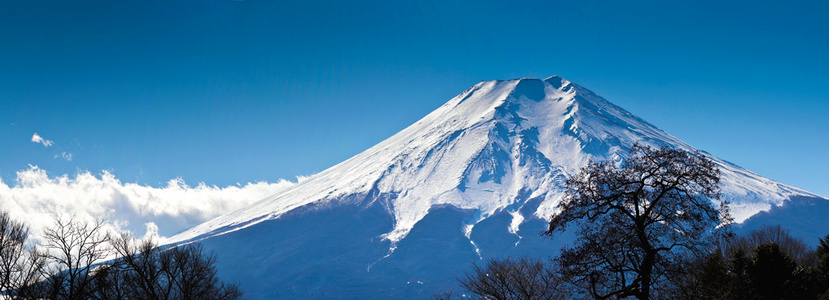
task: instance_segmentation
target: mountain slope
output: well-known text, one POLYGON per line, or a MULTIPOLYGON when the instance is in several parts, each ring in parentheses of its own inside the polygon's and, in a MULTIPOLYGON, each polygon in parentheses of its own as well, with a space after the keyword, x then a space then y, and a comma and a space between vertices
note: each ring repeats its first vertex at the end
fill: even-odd
MULTIPOLYGON (((504 254, 539 253, 558 248, 537 236, 563 194, 563 182, 591 160, 623 160, 633 143, 640 142, 656 146, 667 146, 693 151, 692 147, 586 89, 554 75, 544 80, 526 79, 481 82, 468 89, 411 126, 369 149, 281 192, 240 210, 209 221, 172 238, 171 243, 201 241, 218 251, 221 258, 233 261, 219 268, 227 277, 240 276, 265 283, 242 284, 257 297, 373 295, 370 291, 386 289, 384 296, 419 295, 431 289, 453 286, 436 281, 431 286, 422 280, 458 275, 471 258, 504 254), (256 277, 238 269, 251 260, 264 269, 256 277), (264 286, 292 287, 286 292, 266 292, 264 286), (267 268, 285 269, 284 278, 273 274, 267 268), (343 284, 359 286, 353 289, 331 287, 343 284), (245 255, 233 254, 240 249, 252 252, 245 255), (334 249, 343 249, 341 254, 329 254, 334 249), (267 255, 255 253, 269 248, 267 255)), ((769 180, 711 155, 721 168, 724 199, 730 201, 737 222, 794 196, 820 198, 814 194, 769 180)))

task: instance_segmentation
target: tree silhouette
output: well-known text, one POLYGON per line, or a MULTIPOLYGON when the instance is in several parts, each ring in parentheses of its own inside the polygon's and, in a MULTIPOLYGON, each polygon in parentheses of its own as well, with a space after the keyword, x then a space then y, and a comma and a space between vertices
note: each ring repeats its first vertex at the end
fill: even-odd
POLYGON ((754 299, 784 299, 792 297, 791 292, 795 292, 793 288, 797 267, 795 261, 786 255, 777 244, 773 243, 759 245, 755 251, 755 259, 747 268, 748 273, 754 292, 754 299))
POLYGON ((28 227, 23 223, 12 220, 5 211, 0 210, 0 299, 197 299, 201 300, 238 299, 243 294, 236 284, 228 284, 219 280, 215 267, 216 255, 205 252, 199 244, 180 245, 173 247, 160 247, 150 240, 139 240, 127 233, 113 237, 106 232, 103 221, 88 222, 74 218, 55 217, 55 223, 44 231, 45 249, 39 251, 34 247, 25 247, 28 236, 28 227))
POLYGON ((516 259, 508 257, 504 259, 489 259, 483 268, 473 263, 473 271, 458 280, 462 286, 467 290, 486 299, 496 299, 500 300, 511 299, 534 300, 551 299, 566 299, 565 294, 560 288, 557 272, 540 260, 528 257, 523 257, 516 259))
POLYGON ((50 275, 43 283, 43 297, 53 299, 92 299, 96 288, 94 281, 97 270, 97 263, 103 262, 109 254, 109 239, 104 227, 105 221, 97 220, 93 222, 87 222, 76 220, 74 216, 68 218, 57 216, 53 225, 44 230, 44 238, 46 242, 46 255, 52 269, 47 271, 50 275))
POLYGON ((681 252, 698 252, 707 243, 705 238, 716 226, 729 224, 731 220, 726 201, 721 202, 719 210, 712 203, 712 199, 719 199, 719 171, 716 165, 699 152, 690 153, 685 151, 665 148, 658 149, 635 143, 628 158, 620 165, 610 162, 592 162, 578 174, 569 178, 566 184, 568 190, 558 207, 560 212, 552 216, 546 234, 550 236, 574 223, 579 223, 575 247, 563 249, 556 262, 561 265, 563 277, 579 289, 597 299, 618 298, 633 296, 639 299, 649 299, 653 290, 665 285, 671 274, 678 271, 681 252))
POLYGON ((211 253, 206 253, 199 244, 190 244, 171 247, 160 247, 150 239, 140 240, 127 233, 123 233, 118 236, 109 238, 113 253, 118 258, 105 265, 99 266, 94 277, 95 288, 93 294, 95 299, 135 299, 150 300, 183 299, 215 300, 224 299, 239 299, 243 294, 236 284, 228 284, 220 281, 215 270, 216 256, 211 253))
POLYGON ((29 297, 30 288, 41 279, 41 271, 45 265, 45 256, 33 248, 25 246, 28 238, 29 232, 28 226, 21 222, 12 219, 6 211, 0 211, 0 294, 12 299, 25 298, 29 297))

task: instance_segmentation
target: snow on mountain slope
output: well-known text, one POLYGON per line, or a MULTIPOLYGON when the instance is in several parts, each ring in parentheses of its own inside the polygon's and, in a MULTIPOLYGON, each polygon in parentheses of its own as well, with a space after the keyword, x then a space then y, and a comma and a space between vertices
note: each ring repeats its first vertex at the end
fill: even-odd
MULTIPOLYGON (((469 269, 469 262, 492 257, 530 255, 541 257, 552 255, 575 237, 566 232, 550 240, 539 235, 563 194, 563 182, 591 160, 623 160, 635 142, 693 150, 691 146, 579 86, 556 76, 542 80, 528 79, 482 82, 473 86, 406 129, 354 157, 253 204, 200 225, 171 238, 170 243, 198 242, 218 256, 217 269, 222 279, 238 281, 249 299, 367 298, 425 298, 441 290, 458 290, 456 278, 469 269)), ((809 226, 827 227, 822 217, 803 218, 799 212, 813 210, 819 213, 829 210, 829 201, 814 194, 775 182, 712 156, 721 168, 724 199, 730 201, 736 219, 753 225, 739 228, 743 230, 782 218, 801 231, 818 232, 809 226), (770 212, 749 218, 763 209, 770 212)))
MULTIPOLYGON (((562 195, 564 180, 592 160, 623 160, 632 143, 641 142, 657 146, 668 146, 689 150, 694 148, 584 88, 554 75, 544 80, 526 79, 481 82, 465 91, 409 127, 369 149, 302 182, 240 210, 219 217, 173 237, 171 243, 221 235, 278 218, 294 209, 311 204, 319 207, 379 201, 393 217, 393 229, 381 237, 390 242, 392 250, 432 208, 444 205, 476 211, 465 223, 464 229, 467 239, 476 224, 498 212, 505 211, 511 216, 509 231, 515 234, 520 224, 531 218, 548 219, 562 195), (527 199, 544 199, 531 211, 522 210, 527 199)), ((794 196, 820 197, 808 192, 772 181, 730 163, 711 156, 721 167, 724 199, 731 202, 732 211, 738 222, 794 196)))

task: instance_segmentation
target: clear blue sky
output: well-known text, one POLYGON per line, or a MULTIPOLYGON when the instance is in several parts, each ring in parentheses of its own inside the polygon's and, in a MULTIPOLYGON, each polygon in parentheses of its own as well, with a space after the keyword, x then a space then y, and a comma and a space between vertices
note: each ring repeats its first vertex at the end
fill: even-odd
POLYGON ((476 1, 368 1, 88 0, 80 1, 0 0, 0 177, 9 184, 16 172, 34 164, 54 175, 107 169, 123 181, 158 186, 178 176, 190 183, 225 185, 313 174, 354 155, 406 127, 478 81, 559 75, 586 87, 692 145, 772 179, 829 196, 829 2, 729 1, 476 1), (30 141, 34 133, 54 143, 50 148, 30 141), (71 153, 71 161, 59 156, 71 153))

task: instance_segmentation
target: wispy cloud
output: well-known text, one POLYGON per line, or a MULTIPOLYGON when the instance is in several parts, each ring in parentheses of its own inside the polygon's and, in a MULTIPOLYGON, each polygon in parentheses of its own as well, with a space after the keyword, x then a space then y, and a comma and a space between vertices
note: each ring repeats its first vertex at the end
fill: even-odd
POLYGON ((32 142, 39 143, 44 145, 44 147, 49 147, 53 145, 53 141, 45 139, 40 136, 36 133, 34 133, 31 139, 32 142))
POLYGON ((62 152, 58 154, 56 154, 55 153, 54 158, 62 158, 68 161, 72 161, 73 154, 72 153, 62 152))
POLYGON ((14 218, 25 221, 31 226, 33 236, 37 238, 44 228, 50 225, 55 214, 72 215, 86 220, 106 218, 111 230, 128 230, 137 235, 160 235, 160 240, 178 233, 215 217, 238 209, 295 184, 284 179, 275 183, 260 182, 224 187, 211 186, 201 183, 196 186, 189 186, 180 178, 168 181, 166 186, 158 188, 132 183, 123 183, 112 174, 105 171, 97 175, 86 172, 80 172, 71 177, 67 175, 49 177, 46 171, 31 165, 27 170, 19 171, 14 184, 9 185, 0 180, 0 208, 9 212, 14 218))

